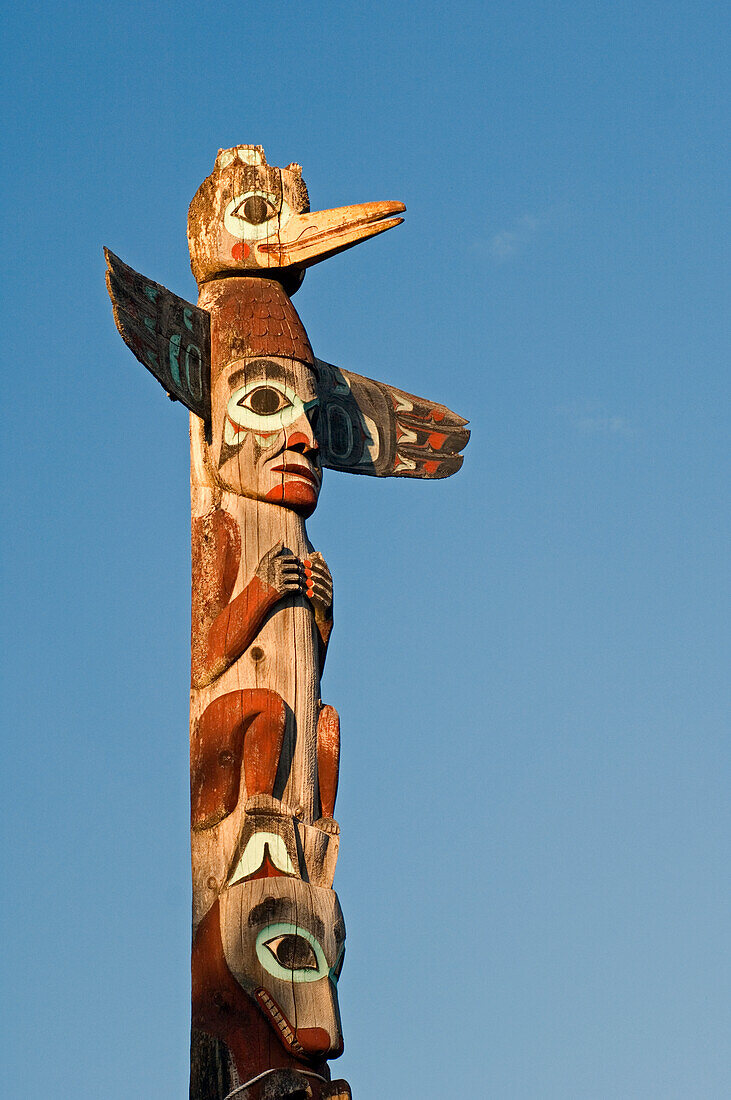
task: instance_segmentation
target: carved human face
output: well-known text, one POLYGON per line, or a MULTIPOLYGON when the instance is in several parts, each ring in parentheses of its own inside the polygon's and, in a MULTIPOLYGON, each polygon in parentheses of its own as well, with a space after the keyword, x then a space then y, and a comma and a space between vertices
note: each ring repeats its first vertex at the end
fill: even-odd
POLYGON ((220 925, 222 946, 228 969, 239 984, 253 998, 270 1021, 286 1049, 299 1057, 338 1057, 343 1048, 337 993, 337 984, 344 957, 345 928, 337 896, 334 892, 290 877, 269 877, 240 882, 227 888, 220 897, 220 925))
POLYGON ((306 517, 316 508, 322 477, 318 445, 315 432, 319 406, 315 375, 308 365, 300 361, 277 357, 250 357, 232 361, 220 372, 212 394, 213 440, 210 450, 219 483, 240 495, 282 505, 306 517))

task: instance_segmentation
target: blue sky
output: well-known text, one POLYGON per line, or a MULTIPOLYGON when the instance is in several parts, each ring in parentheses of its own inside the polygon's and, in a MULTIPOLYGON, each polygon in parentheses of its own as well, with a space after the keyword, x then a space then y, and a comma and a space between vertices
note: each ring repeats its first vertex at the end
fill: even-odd
POLYGON ((262 143, 272 164, 302 163, 314 208, 398 198, 409 208, 403 227, 312 269, 295 301, 318 356, 447 404, 472 420, 464 470, 448 482, 424 484, 329 475, 309 531, 336 578, 336 623, 322 693, 343 718, 338 887, 350 935, 340 991, 347 1051, 335 1068, 350 1080, 356 1099, 470 1096, 504 1100, 705 1100, 729 1093, 728 907, 727 344, 726 168, 728 17, 724 4, 701 2, 389 3, 118 3, 24 3, 5 14, 3 205, 5 209, 4 643, 5 747, 3 1096, 122 1100, 187 1095, 189 904, 187 717, 189 642, 189 522, 186 418, 127 351, 115 331, 103 281, 102 244, 147 275, 194 301, 185 235, 187 205, 222 145, 262 143))

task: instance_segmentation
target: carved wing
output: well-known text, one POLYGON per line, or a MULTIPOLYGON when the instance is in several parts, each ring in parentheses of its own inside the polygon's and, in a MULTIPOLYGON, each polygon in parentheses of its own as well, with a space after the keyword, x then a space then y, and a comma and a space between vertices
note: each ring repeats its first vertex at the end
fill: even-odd
POLYGON ((377 476, 393 476, 432 479, 444 478, 458 471, 464 461, 460 452, 467 444, 470 434, 465 425, 469 422, 447 408, 393 387, 341 369, 318 359, 315 365, 319 380, 320 412, 317 428, 323 466, 340 471, 377 476))
POLYGON ((208 312, 183 300, 162 286, 140 275, 105 248, 104 252, 107 263, 106 281, 116 325, 122 338, 138 359, 158 380, 171 398, 180 402, 210 425, 210 320, 208 312))

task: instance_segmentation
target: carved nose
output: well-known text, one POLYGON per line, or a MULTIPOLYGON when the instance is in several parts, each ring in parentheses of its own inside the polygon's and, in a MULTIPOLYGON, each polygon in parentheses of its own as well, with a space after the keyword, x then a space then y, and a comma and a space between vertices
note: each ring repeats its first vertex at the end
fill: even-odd
POLYGON ((316 455, 319 450, 319 446, 316 440, 312 437, 308 437, 303 433, 299 432, 291 435, 287 440, 287 450, 291 450, 308 457, 316 455))
POLYGON ((295 1029, 295 1034, 298 1041, 305 1051, 310 1054, 315 1054, 324 1055, 332 1048, 332 1042, 327 1029, 314 1027, 316 1028, 299 1028, 295 1029))

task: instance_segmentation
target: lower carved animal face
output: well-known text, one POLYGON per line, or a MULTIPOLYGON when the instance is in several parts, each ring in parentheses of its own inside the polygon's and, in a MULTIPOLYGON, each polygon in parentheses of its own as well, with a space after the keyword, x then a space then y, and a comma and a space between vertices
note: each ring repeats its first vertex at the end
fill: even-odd
POLYGON ((316 428, 319 403, 314 373, 308 365, 296 360, 272 357, 234 360, 222 370, 215 383, 212 398, 213 431, 212 458, 219 482, 238 494, 283 505, 305 516, 310 515, 316 507, 322 477, 316 428))
POLYGON ((345 928, 337 896, 330 890, 313 886, 293 878, 268 878, 247 881, 227 888, 220 897, 220 932, 226 964, 239 985, 247 991, 268 1018, 286 1049, 299 1058, 333 1058, 342 1054, 343 1046, 337 995, 337 984, 344 957, 345 928))

